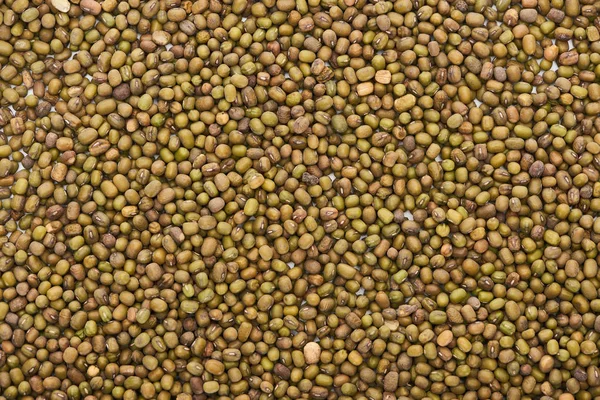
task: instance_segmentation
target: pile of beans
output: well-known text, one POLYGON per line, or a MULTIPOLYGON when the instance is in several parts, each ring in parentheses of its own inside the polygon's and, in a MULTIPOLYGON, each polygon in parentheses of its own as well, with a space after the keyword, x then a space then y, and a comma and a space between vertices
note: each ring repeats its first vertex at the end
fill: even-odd
POLYGON ((600 397, 600 254, 600 2, 589 0, 0 0, 0 399, 99 400, 121 399, 234 400, 304 399, 379 400, 529 399, 590 400, 600 397))

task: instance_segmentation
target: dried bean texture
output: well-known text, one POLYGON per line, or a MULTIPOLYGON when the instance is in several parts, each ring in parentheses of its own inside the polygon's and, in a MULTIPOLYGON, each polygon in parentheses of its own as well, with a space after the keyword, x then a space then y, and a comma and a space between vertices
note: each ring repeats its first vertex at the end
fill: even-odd
POLYGON ((140 399, 215 400, 413 400, 590 400, 600 398, 600 276, 598 271, 600 234, 600 2, 591 0, 0 0, 0 400, 135 400, 140 399))

